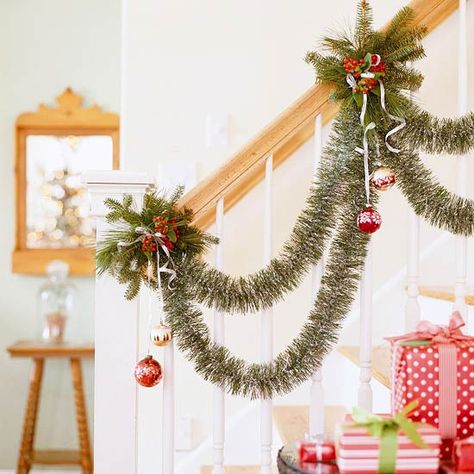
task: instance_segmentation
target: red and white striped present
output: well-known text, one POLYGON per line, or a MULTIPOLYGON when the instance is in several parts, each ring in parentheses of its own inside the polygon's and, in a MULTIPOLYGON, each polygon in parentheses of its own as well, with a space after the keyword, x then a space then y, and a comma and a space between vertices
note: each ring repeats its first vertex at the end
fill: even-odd
MULTIPOLYGON (((352 418, 348 414, 345 424, 341 426, 338 444, 338 466, 341 473, 349 474, 354 473, 362 474, 377 473, 379 465, 380 445, 380 439, 370 435, 365 427, 359 427, 351 426, 352 418)), ((396 454, 396 473, 437 473, 439 466, 439 458, 441 438, 438 430, 434 427, 427 425, 416 429, 429 448, 421 448, 416 445, 400 431, 397 438, 398 442, 396 454)), ((390 418, 390 415, 378 415, 386 418, 390 418)))

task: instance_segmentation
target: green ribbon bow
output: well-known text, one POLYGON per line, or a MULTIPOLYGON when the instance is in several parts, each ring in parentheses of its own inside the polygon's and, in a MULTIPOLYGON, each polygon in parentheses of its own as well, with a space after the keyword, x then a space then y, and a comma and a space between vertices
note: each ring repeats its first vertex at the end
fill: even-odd
POLYGON ((358 407, 353 408, 352 418, 356 423, 349 425, 352 427, 362 427, 366 428, 369 434, 380 439, 379 463, 378 472, 382 474, 388 474, 395 473, 396 469, 396 465, 398 441, 398 433, 401 429, 405 435, 418 447, 425 448, 429 447, 423 440, 417 430, 421 423, 416 423, 407 418, 410 413, 417 408, 419 404, 418 400, 414 400, 405 406, 401 411, 391 418, 383 418, 377 415, 372 414, 358 407))

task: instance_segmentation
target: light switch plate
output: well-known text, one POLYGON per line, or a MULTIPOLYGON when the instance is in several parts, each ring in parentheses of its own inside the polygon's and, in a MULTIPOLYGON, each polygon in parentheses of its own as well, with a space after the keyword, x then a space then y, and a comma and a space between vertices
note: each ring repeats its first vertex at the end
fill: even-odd
POLYGON ((229 116, 226 114, 221 114, 209 113, 206 117, 206 145, 208 148, 217 147, 223 147, 228 146, 229 142, 229 116))

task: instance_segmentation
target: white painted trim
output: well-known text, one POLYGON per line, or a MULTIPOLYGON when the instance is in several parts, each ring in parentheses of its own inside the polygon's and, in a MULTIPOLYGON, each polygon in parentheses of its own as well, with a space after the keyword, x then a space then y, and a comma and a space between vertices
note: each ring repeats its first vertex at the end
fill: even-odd
MULTIPOLYGON (((224 460, 225 430, 225 391, 222 387, 214 386, 213 393, 213 474, 224 474, 224 460)), ((219 243, 216 247, 215 262, 216 269, 221 271, 223 270, 224 254, 223 255, 224 247, 223 235, 224 229, 224 198, 222 197, 217 201, 216 208, 216 235, 219 239, 219 243)), ((225 319, 223 313, 215 309, 214 314, 214 341, 220 345, 225 345, 225 319)))
MULTIPOLYGON (((260 474, 271 474, 272 466, 272 444, 273 436, 272 399, 265 399, 261 401, 260 418, 261 454, 261 463, 260 474)), ((272 256, 272 211, 272 184, 273 162, 273 155, 266 157, 265 166, 264 216, 263 255, 263 262, 266 267, 270 263, 272 256)), ((270 362, 273 358, 273 308, 268 308, 262 311, 261 324, 261 348, 262 362, 270 362)))
POLYGON ((362 278, 360 286, 360 383, 358 393, 358 406, 370 412, 372 411, 373 400, 373 396, 371 384, 372 350, 372 322, 373 300, 372 283, 373 285, 373 273, 372 242, 369 242, 364 272, 362 278))
MULTIPOLYGON (((309 413, 309 432, 310 436, 320 435, 324 434, 324 393, 322 373, 322 367, 314 372, 312 376, 312 382, 310 390, 309 413)), ((314 143, 313 166, 313 174, 315 178, 321 160, 323 147, 322 126, 322 114, 317 114, 315 121, 314 143)), ((312 289, 311 296, 313 302, 315 298, 320 287, 321 281, 324 271, 324 255, 322 255, 318 264, 312 266, 312 289)))
MULTIPOLYGON (((98 474, 126 472, 132 474, 136 474, 138 469, 138 396, 137 385, 133 377, 133 369, 140 355, 139 339, 140 317, 138 298, 133 301, 127 301, 124 297, 124 286, 120 285, 110 276, 104 275, 100 278, 96 278, 95 293, 95 353, 94 434, 94 469, 98 474)), ((91 198, 92 213, 97 217, 97 240, 108 230, 108 224, 104 217, 106 210, 103 199, 112 196, 120 200, 128 188, 139 207, 149 184, 130 179, 128 187, 117 181, 121 172, 108 172, 101 175, 109 181, 103 184, 90 184, 94 181, 90 178, 85 178, 91 198)), ((143 174, 139 179, 143 181, 143 174)))
POLYGON ((115 185, 119 184, 140 185, 146 185, 153 184, 155 180, 145 173, 129 172, 114 170, 90 170, 83 173, 81 180, 85 185, 93 185, 97 184, 102 185, 115 185))

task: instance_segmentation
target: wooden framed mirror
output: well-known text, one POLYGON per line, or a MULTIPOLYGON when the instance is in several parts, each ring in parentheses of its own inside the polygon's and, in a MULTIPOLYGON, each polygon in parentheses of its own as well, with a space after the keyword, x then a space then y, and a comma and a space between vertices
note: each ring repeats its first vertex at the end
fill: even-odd
POLYGON ((15 125, 16 146, 16 244, 12 260, 12 269, 14 273, 44 274, 47 263, 55 258, 69 262, 71 275, 92 275, 95 271, 94 253, 91 246, 95 239, 95 222, 89 215, 88 195, 81 181, 81 173, 87 170, 119 169, 119 118, 117 114, 104 112, 96 105, 86 108, 82 107, 83 99, 68 88, 56 99, 57 107, 50 107, 40 104, 36 112, 20 114, 15 125))

